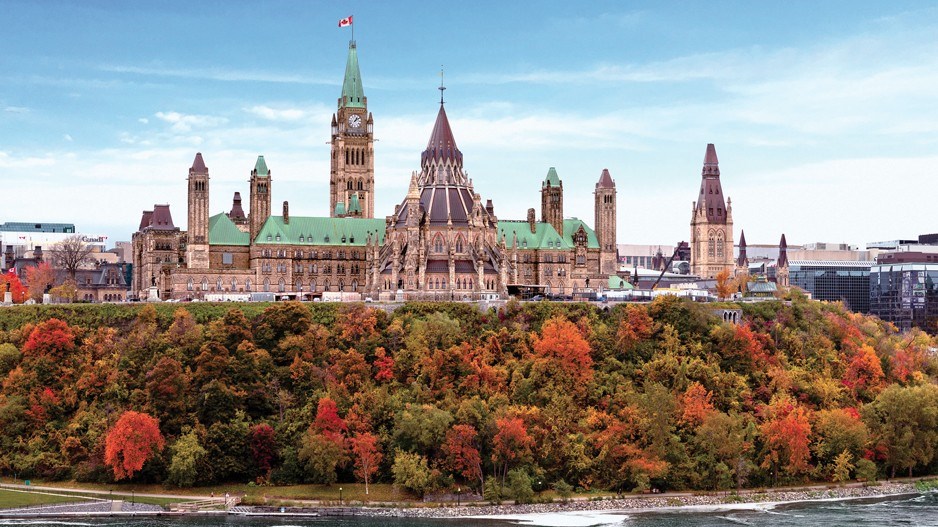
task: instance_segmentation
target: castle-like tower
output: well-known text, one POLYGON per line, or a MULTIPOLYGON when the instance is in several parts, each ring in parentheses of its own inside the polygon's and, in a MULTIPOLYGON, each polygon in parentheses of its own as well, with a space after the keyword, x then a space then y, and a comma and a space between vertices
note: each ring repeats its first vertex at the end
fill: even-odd
POLYGON ((263 155, 259 155, 254 170, 252 170, 250 180, 250 211, 249 209, 250 240, 254 240, 269 217, 271 213, 271 172, 268 168, 263 155))
POLYGON ((209 173, 201 154, 197 153, 189 171, 188 180, 188 214, 186 254, 186 261, 189 268, 202 269, 208 269, 209 263, 209 173))
POLYGON ((733 253, 733 233, 732 204, 730 198, 725 201, 721 185, 718 158, 713 144, 708 143, 702 171, 702 180, 698 199, 693 205, 690 227, 691 249, 691 273, 703 278, 713 278, 723 270, 732 274, 734 270, 733 253))
POLYGON ((563 234, 563 185, 554 167, 550 167, 548 172, 542 184, 541 195, 541 221, 552 225, 557 232, 562 236, 563 234))
POLYGON ((374 155, 373 118, 367 107, 367 98, 364 94, 359 68, 356 44, 350 40, 347 63, 341 96, 338 100, 338 109, 332 118, 331 137, 330 203, 329 208, 333 217, 339 216, 338 211, 359 217, 374 218, 374 155), (353 205, 353 197, 358 202, 353 205))
POLYGON ((595 218, 594 228, 600 245, 600 271, 605 274, 615 274, 617 270, 616 221, 616 190, 615 183, 607 169, 603 169, 594 191, 595 202, 594 206, 595 218))

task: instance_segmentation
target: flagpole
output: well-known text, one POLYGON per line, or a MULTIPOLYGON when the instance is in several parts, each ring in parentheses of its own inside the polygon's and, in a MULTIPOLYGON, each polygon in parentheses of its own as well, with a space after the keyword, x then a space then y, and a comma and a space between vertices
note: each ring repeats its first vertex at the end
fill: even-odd
POLYGON ((354 36, 354 19, 353 17, 350 24, 351 28, 351 33, 353 43, 355 41, 354 36))

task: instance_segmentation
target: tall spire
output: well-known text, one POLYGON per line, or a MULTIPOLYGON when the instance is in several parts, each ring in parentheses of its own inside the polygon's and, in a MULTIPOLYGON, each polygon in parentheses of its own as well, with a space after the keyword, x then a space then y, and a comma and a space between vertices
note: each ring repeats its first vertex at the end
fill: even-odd
POLYGON ((702 178, 699 196, 697 202, 697 209, 705 214, 708 222, 722 224, 727 223, 728 216, 720 180, 719 164, 714 144, 708 144, 706 150, 702 171, 702 178))
POLYGON ((349 42, 349 48, 346 68, 341 95, 338 102, 338 107, 357 108, 366 108, 366 103, 361 78, 358 60, 356 42, 353 40, 349 42))
POLYGON ((745 238, 744 231, 741 231, 739 245, 739 255, 737 261, 737 267, 748 267, 747 244, 745 238))
POLYGON ((440 109, 429 141, 426 149, 422 155, 422 165, 433 159, 437 159, 443 161, 452 161, 461 166, 462 162, 462 154, 456 145, 453 133, 448 120, 443 104, 441 103, 440 109))
POLYGON ((782 234, 779 245, 779 256, 777 262, 777 267, 788 267, 787 248, 787 244, 786 239, 784 234, 782 234))

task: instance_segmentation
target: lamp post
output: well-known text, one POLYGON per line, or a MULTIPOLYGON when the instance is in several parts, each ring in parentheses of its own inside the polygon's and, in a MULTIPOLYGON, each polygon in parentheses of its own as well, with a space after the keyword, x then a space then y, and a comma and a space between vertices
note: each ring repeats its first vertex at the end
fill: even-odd
POLYGON ((461 487, 457 487, 457 507, 461 506, 460 505, 461 489, 461 487))
POLYGON ((343 488, 341 487, 339 487, 340 499, 340 503, 344 503, 342 495, 343 491, 343 488))

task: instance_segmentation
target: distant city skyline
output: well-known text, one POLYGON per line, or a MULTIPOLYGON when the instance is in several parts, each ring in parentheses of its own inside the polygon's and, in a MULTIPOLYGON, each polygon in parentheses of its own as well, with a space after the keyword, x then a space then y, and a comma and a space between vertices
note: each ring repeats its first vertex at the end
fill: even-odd
POLYGON ((438 108, 441 65, 445 72, 447 111, 470 178, 501 219, 523 219, 528 208, 540 209, 540 180, 555 166, 564 184, 565 214, 593 222, 592 188, 604 168, 609 169, 618 186, 618 243, 671 245, 686 239, 706 145, 715 142, 724 190, 733 201, 734 226, 753 244, 774 244, 784 231, 792 245, 821 241, 856 245, 938 231, 928 200, 938 171, 938 7, 925 2, 799 2, 771 5, 732 3, 488 2, 427 8, 422 2, 212 3, 71 1, 0 2, 10 21, 0 62, 0 173, 5 189, 0 221, 73 222, 81 233, 108 235, 110 243, 130 239, 144 209, 169 202, 176 225, 186 226, 185 179, 195 152, 202 152, 212 179, 211 213, 229 210, 233 192, 248 193, 247 179, 258 154, 264 155, 272 172, 274 212, 285 199, 294 215, 328 216, 329 124, 341 87, 350 29, 337 27, 339 19, 353 15, 365 93, 375 120, 376 217, 388 216, 405 195, 411 172, 417 169, 438 108))

